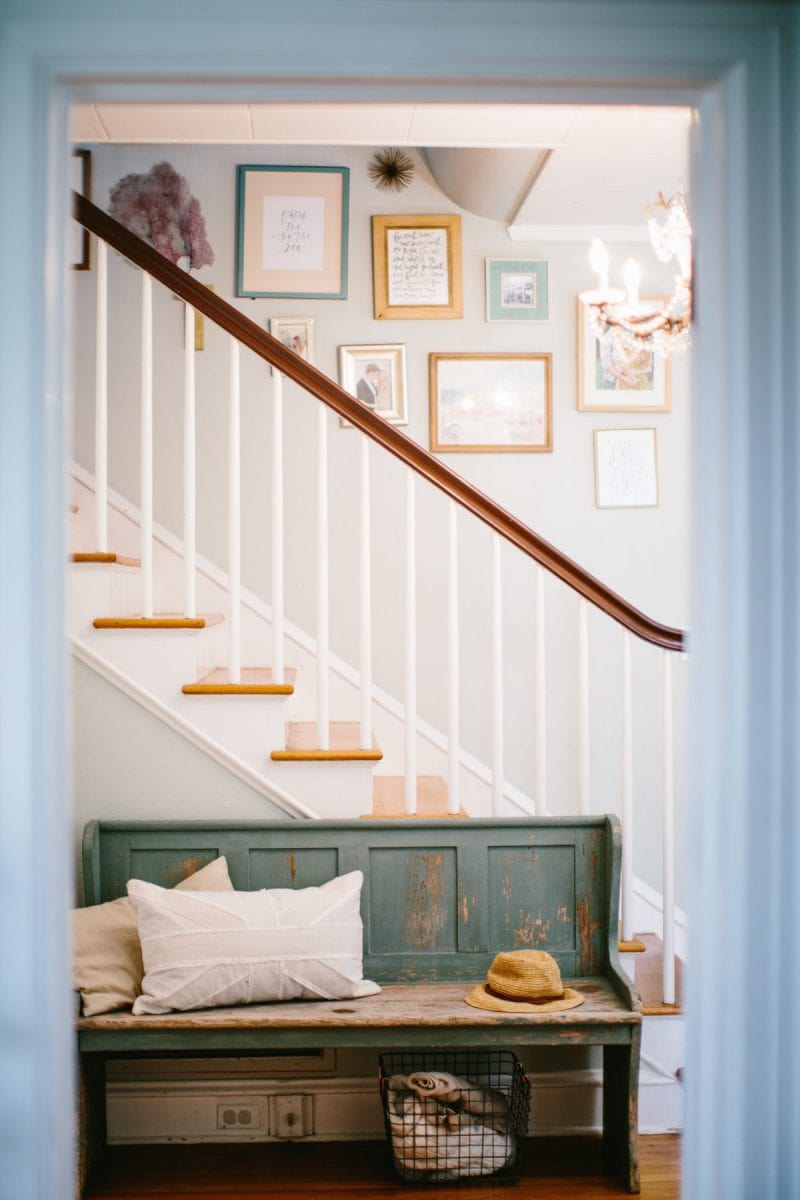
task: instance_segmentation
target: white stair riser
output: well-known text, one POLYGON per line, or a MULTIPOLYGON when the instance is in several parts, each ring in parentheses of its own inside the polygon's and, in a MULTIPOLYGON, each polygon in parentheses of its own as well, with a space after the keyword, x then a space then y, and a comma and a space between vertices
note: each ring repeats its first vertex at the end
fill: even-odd
POLYGON ((173 696, 172 706, 180 715, 262 773, 267 768, 270 751, 284 743, 288 696, 183 695, 179 693, 173 696))
POLYGON ((202 636, 202 631, 166 630, 104 630, 91 630, 84 639, 93 651, 151 692, 168 703, 178 698, 182 684, 196 679, 198 672, 197 662, 198 638, 202 636))
POLYGON ((268 760, 264 773, 294 797, 311 808, 322 818, 359 818, 372 811, 373 764, 369 762, 276 762, 268 760))
POLYGON ((138 568, 97 564, 73 564, 70 571, 69 586, 68 629, 75 634, 81 634, 90 627, 94 618, 113 615, 131 616, 141 611, 140 582, 138 568))

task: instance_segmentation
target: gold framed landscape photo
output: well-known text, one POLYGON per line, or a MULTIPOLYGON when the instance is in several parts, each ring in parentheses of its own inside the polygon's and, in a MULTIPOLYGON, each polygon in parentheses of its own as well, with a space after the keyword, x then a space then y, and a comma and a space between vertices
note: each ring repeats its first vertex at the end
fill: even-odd
POLYGON ((444 353, 429 355, 430 411, 430 447, 434 452, 552 452, 552 356, 547 353, 509 353, 444 353))
POLYGON ((461 217, 457 214, 433 214, 435 215, 372 216, 373 255, 374 315, 376 319, 418 319, 461 318, 463 314, 461 246, 461 217))
POLYGON ((653 507, 659 504, 656 447, 656 431, 653 427, 632 429, 598 429, 594 430, 596 506, 600 508, 623 507, 653 507))
POLYGON ((238 203, 238 227, 236 295, 251 297, 298 297, 310 299, 344 299, 347 295, 347 272, 349 168, 336 167, 239 165, 237 169, 238 203))
POLYGON ((299 357, 313 364, 314 360, 314 322, 312 317, 270 317, 269 322, 269 332, 287 348, 293 350, 299 357))
MULTIPOLYGON (((390 424, 403 425, 408 424, 405 346, 400 344, 373 345, 352 345, 339 347, 339 380, 342 387, 360 402, 380 415, 390 424)), ((353 427, 346 419, 340 417, 341 427, 353 427)))
POLYGON ((486 319, 488 323, 529 321, 544 322, 549 321, 548 264, 542 260, 502 259, 486 258, 486 319))
MULTIPOLYGON (((616 355, 594 337, 584 303, 578 299, 578 410, 596 412, 669 412, 671 408, 671 377, 669 360, 645 350, 637 354, 616 355)), ((666 297, 644 298, 638 303, 642 312, 650 312, 666 304, 666 297)))

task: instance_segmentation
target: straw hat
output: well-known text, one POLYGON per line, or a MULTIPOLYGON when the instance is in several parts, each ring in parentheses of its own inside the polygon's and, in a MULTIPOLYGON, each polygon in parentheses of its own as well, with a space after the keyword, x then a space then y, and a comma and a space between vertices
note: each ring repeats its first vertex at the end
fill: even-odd
POLYGON ((477 1008, 500 1012, 538 1013, 560 1011, 576 1007, 584 1002, 584 997, 573 989, 563 987, 559 967, 554 958, 543 950, 526 950, 498 953, 487 973, 486 982, 473 989, 465 998, 465 1002, 477 1008))

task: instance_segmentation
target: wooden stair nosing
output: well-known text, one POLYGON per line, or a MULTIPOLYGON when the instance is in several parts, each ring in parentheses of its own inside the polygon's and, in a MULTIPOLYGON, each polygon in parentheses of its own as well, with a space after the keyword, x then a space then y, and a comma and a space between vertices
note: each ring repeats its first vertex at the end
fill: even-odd
POLYGON ((272 670, 268 667, 242 667, 240 673, 239 683, 229 683, 227 667, 216 667, 194 683, 182 685, 182 693, 189 695, 263 695, 288 696, 294 693, 295 668, 289 668, 284 671, 284 682, 275 684, 272 680, 272 670))
POLYGON ((365 749, 323 749, 317 748, 305 750, 278 750, 272 751, 270 756, 273 761, 294 762, 302 762, 379 761, 384 757, 382 752, 379 748, 365 749))
POLYGON ((71 562, 78 564, 97 564, 126 566, 140 568, 141 564, 140 559, 119 555, 113 552, 74 552, 71 556, 71 562))
POLYGON ((384 755, 376 743, 371 747, 361 747, 360 742, 360 728, 358 722, 333 721, 329 725, 329 748, 321 749, 317 741, 317 727, 315 722, 297 721, 286 724, 286 745, 284 749, 272 751, 271 757, 273 761, 286 762, 304 762, 379 761, 384 755))
POLYGON ((224 619, 222 614, 208 614, 196 617, 187 617, 174 614, 162 614, 152 617, 108 617, 94 618, 93 627, 99 630, 117 629, 144 630, 163 630, 202 629, 219 623, 224 619))

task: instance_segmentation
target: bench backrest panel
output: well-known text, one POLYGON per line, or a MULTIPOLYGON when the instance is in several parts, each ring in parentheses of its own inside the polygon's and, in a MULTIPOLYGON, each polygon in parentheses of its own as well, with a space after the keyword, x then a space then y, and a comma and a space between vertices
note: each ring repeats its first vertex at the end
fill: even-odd
POLYGON ((553 953, 565 977, 603 974, 608 965, 610 931, 616 937, 620 845, 618 821, 609 817, 435 821, 303 821, 248 823, 138 822, 91 822, 84 834, 84 881, 87 904, 124 896, 128 878, 140 878, 168 887, 221 854, 226 856, 235 889, 314 886, 354 869, 363 871, 364 973, 379 982, 481 979, 497 951, 529 947, 553 953))

